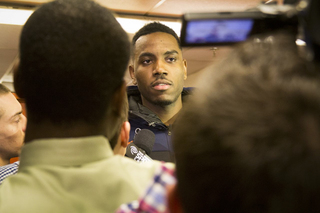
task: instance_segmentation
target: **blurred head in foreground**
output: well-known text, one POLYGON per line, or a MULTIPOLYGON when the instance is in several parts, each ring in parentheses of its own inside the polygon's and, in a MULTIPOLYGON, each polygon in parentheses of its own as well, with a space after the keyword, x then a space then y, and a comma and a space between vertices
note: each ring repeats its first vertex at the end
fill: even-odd
POLYGON ((171 211, 178 213, 181 209, 185 212, 297 212, 320 211, 318 200, 320 188, 320 117, 320 86, 315 74, 306 70, 304 61, 300 59, 296 52, 291 52, 294 47, 281 37, 274 36, 269 38, 261 38, 260 42, 251 40, 237 47, 235 51, 221 64, 217 67, 218 73, 213 70, 205 75, 205 79, 188 104, 182 111, 177 123, 173 136, 176 160, 178 184, 170 193, 169 200, 171 211), (274 46, 281 42, 281 46, 274 46))

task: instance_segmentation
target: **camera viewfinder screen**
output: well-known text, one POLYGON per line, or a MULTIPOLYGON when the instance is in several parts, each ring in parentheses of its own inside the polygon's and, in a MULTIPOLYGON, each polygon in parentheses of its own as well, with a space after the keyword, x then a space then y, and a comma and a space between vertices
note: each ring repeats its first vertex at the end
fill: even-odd
POLYGON ((187 25, 185 39, 185 43, 190 44, 195 44, 216 43, 229 43, 240 42, 246 40, 253 26, 254 20, 250 19, 216 19, 214 20, 195 20, 189 21, 187 25))

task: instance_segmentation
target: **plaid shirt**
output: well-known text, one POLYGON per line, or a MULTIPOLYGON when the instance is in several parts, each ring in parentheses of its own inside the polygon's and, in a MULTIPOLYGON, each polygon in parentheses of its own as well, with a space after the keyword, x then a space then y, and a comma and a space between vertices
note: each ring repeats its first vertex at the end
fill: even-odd
POLYGON ((155 174, 153 181, 149 186, 147 190, 143 196, 139 200, 126 204, 121 205, 117 211, 117 213, 141 213, 145 212, 150 213, 168 213, 167 204, 167 200, 166 196, 167 192, 166 187, 169 185, 175 184, 176 180, 174 172, 174 164, 162 164, 162 165, 155 174))
POLYGON ((14 163, 3 166, 0 167, 0 185, 2 184, 3 180, 9 176, 10 176, 17 173, 19 165, 19 161, 15 162, 14 163))

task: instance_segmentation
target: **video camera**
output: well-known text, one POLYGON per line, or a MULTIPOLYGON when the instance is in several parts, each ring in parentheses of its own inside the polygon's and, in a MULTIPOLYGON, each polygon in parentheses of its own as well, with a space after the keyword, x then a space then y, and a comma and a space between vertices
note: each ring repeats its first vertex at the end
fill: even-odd
POLYGON ((294 7, 288 5, 281 7, 275 6, 266 6, 257 8, 254 10, 242 12, 227 12, 205 13, 188 13, 183 15, 181 35, 181 45, 185 47, 192 46, 213 46, 228 45, 244 41, 253 35, 265 33, 269 33, 280 30, 295 34, 298 34, 298 18, 297 13, 294 7))
POLYGON ((305 41, 307 45, 307 50, 310 56, 309 59, 320 63, 320 0, 290 0, 293 4, 275 5, 260 5, 253 9, 242 12, 224 12, 202 13, 187 13, 183 15, 182 20, 181 37, 180 37, 182 47, 207 46, 214 46, 229 45, 244 41, 251 37, 261 34, 272 34, 279 31, 289 33, 305 41))

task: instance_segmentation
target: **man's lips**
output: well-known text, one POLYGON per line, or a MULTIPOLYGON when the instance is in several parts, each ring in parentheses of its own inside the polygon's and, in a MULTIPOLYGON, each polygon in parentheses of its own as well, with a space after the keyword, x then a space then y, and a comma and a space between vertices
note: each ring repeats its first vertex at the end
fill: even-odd
POLYGON ((156 90, 166 90, 170 88, 171 86, 171 82, 167 81, 160 80, 156 81, 152 83, 152 87, 156 90))

